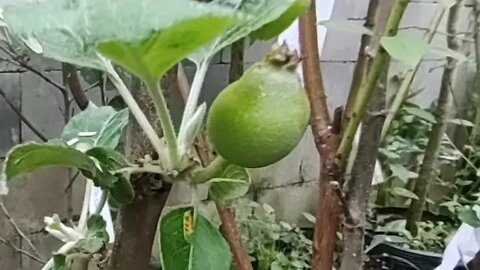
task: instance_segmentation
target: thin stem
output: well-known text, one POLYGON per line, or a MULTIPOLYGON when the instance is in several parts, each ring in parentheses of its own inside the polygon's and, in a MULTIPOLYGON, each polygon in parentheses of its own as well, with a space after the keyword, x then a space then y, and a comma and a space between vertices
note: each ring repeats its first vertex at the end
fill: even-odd
POLYGON ((218 156, 206 167, 201 169, 193 175, 192 180, 193 183, 198 184, 204 183, 218 175, 222 172, 229 163, 229 162, 222 158, 223 157, 218 156))
POLYGON ((80 216, 77 228, 78 232, 82 233, 86 230, 86 226, 88 218, 89 206, 91 194, 91 191, 93 187, 93 182, 87 178, 86 182, 83 202, 80 216))
MULTIPOLYGON (((450 91, 451 84, 455 72, 456 62, 453 58, 447 56, 447 64, 443 73, 438 100, 435 112, 435 122, 432 126, 429 136, 429 140, 425 149, 425 154, 415 183, 414 192, 419 199, 412 199, 408 212, 406 227, 415 237, 418 232, 417 222, 421 220, 426 202, 433 171, 437 163, 438 155, 442 139, 446 129, 446 121, 452 97, 450 91)), ((447 23, 447 32, 453 35, 456 33, 456 29, 460 12, 461 0, 457 0, 455 5, 450 8, 447 23)), ((458 50, 459 44, 451 37, 447 37, 447 44, 449 49, 458 50)))
POLYGON ((9 246, 17 252, 22 254, 42 264, 43 264, 47 263, 42 259, 29 252, 18 247, 10 241, 7 240, 1 237, 0 238, 0 242, 1 242, 6 245, 9 246))
POLYGON ((102 190, 102 191, 99 203, 96 208, 93 214, 95 215, 99 215, 103 209, 106 203, 108 197, 109 191, 107 190, 102 190))
MULTIPOLYGON (((342 171, 350 153, 355 134, 368 106, 367 106, 382 70, 388 62, 390 58, 387 52, 380 46, 370 68, 370 69, 366 78, 362 83, 359 90, 358 95, 353 105, 352 116, 346 127, 341 141, 337 151, 337 156, 336 165, 342 171)), ((400 21, 410 1, 411 0, 397 0, 388 18, 384 35, 387 36, 394 36, 398 31, 400 21)))
POLYGON ((147 88, 149 92, 155 106, 158 117, 159 117, 161 126, 164 134, 168 149, 169 155, 169 163, 171 167, 170 169, 177 169, 179 160, 178 153, 178 148, 175 130, 172 121, 167 105, 166 101, 163 94, 159 84, 157 81, 151 81, 147 83, 147 88))
POLYGON ((2 210, 5 216, 18 234, 28 245, 31 249, 38 257, 42 258, 42 256, 38 250, 33 244, 26 234, 19 227, 11 216, 5 205, 2 197, 0 195, 0 207, 2 210))
MULTIPOLYGON (((387 135, 394 118, 398 113, 409 91, 412 82, 420 66, 421 62, 419 62, 413 69, 409 69, 406 73, 402 81, 399 89, 390 107, 382 128, 381 141, 382 143, 387 135)), ((426 41, 429 45, 432 41, 437 31, 443 18, 446 13, 446 9, 441 6, 443 4, 439 3, 436 14, 431 22, 431 26, 425 34, 426 41)))
MULTIPOLYGON (((65 254, 75 247, 75 245, 78 243, 76 242, 68 242, 66 243, 55 252, 58 254, 65 254)), ((40 269, 43 270, 48 270, 52 268, 53 266, 53 258, 52 258, 48 260, 48 262, 40 269)))
POLYGON ((129 108, 131 113, 135 118, 140 126, 141 127, 152 144, 156 152, 161 156, 162 152, 162 148, 161 147, 162 143, 159 137, 141 109, 131 94, 129 90, 113 67, 109 61, 105 60, 104 63, 108 76, 119 92, 125 102, 129 108))
POLYGON ((12 101, 10 101, 2 89, 0 89, 0 95, 4 100, 7 104, 15 113, 41 140, 45 142, 48 141, 47 137, 38 129, 22 114, 20 109, 15 106, 12 101))
POLYGON ((191 118, 195 112, 195 110, 198 104, 198 101, 201 91, 205 78, 207 72, 210 64, 211 58, 207 58, 202 62, 200 64, 197 68, 190 90, 185 106, 185 109, 183 114, 180 128, 179 133, 185 132, 185 127, 187 123, 191 118))

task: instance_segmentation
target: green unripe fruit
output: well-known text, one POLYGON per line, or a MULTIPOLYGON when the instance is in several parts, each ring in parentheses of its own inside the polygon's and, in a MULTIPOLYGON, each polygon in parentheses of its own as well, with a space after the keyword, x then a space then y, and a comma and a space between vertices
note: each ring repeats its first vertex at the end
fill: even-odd
POLYGON ((209 138, 218 154, 233 164, 249 168, 263 167, 275 163, 289 154, 298 143, 303 135, 308 124, 310 112, 309 102, 299 76, 296 71, 300 59, 296 53, 290 51, 285 44, 273 48, 269 55, 261 62, 255 64, 245 71, 244 75, 237 81, 231 84, 220 93, 211 106, 207 121, 207 131, 209 138))
POLYGON ((115 201, 117 204, 122 205, 132 202, 135 196, 134 190, 132 184, 131 184, 129 179, 125 177, 119 177, 117 181, 115 182, 113 187, 110 190, 111 199, 113 199, 112 202, 115 201))

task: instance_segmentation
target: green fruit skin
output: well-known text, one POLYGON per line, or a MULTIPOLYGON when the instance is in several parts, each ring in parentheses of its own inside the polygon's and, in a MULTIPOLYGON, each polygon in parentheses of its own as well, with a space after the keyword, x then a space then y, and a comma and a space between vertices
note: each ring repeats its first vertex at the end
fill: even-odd
POLYGON ((256 64, 249 68, 240 79, 230 85, 220 93, 211 106, 207 121, 207 131, 209 138, 219 155, 234 164, 248 168, 259 168, 275 163, 289 154, 298 143, 302 137, 308 124, 310 112, 309 102, 305 91, 296 72, 272 65, 264 61, 256 64))
POLYGON ((110 194, 113 200, 119 204, 122 205, 132 202, 135 196, 134 190, 128 178, 124 177, 119 177, 117 181, 115 182, 113 187, 110 190, 110 194))

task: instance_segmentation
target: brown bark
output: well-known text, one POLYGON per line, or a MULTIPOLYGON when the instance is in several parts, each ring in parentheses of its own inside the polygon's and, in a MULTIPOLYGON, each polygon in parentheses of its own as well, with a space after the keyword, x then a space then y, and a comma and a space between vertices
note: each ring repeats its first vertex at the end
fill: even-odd
POLYGON ((385 85, 387 78, 387 67, 382 75, 381 84, 377 88, 369 105, 369 113, 363 121, 357 154, 351 172, 351 177, 346 188, 346 208, 348 209, 351 219, 346 221, 343 230, 343 242, 344 242, 342 255, 341 270, 358 270, 362 269, 364 258, 363 254, 364 246, 365 224, 366 215, 372 180, 380 146, 381 132, 384 120, 384 114, 377 114, 385 108, 385 85))
MULTIPOLYGON (((159 218, 169 194, 170 186, 156 177, 156 175, 148 174, 132 175, 131 181, 134 186, 136 194, 134 201, 130 204, 121 207, 118 218, 115 234, 115 241, 108 269, 111 270, 145 270, 149 269, 151 255, 159 218)), ((148 155, 157 158, 154 150, 150 142, 132 116, 130 122, 127 127, 125 147, 125 153, 128 159, 134 162, 148 155)), ((147 92, 141 85, 138 79, 134 79, 131 87, 133 95, 139 105, 143 110, 145 114, 156 130, 161 133, 160 125, 155 112, 155 108, 147 92)), ((178 83, 176 75, 177 70, 174 68, 168 72, 161 81, 162 89, 166 89, 166 94, 171 91, 177 91, 178 83)))
POLYGON ((66 79, 67 84, 70 91, 71 92, 76 103, 79 107, 82 110, 86 109, 89 103, 89 101, 84 92, 81 86, 78 74, 75 66, 71 64, 67 63, 62 63, 62 70, 66 79))
POLYGON ((309 97, 311 110, 311 118, 310 122, 317 150, 321 158, 321 169, 319 183, 319 196, 316 209, 316 221, 314 233, 312 266, 312 270, 331 270, 333 266, 333 259, 340 212, 339 201, 331 184, 335 180, 334 163, 335 155, 338 145, 338 135, 332 133, 331 122, 329 115, 321 71, 320 66, 320 59, 318 51, 316 23, 316 12, 315 1, 312 1, 312 5, 307 13, 301 17, 299 23, 300 43, 302 55, 304 57, 303 66, 303 70, 305 86, 309 97))

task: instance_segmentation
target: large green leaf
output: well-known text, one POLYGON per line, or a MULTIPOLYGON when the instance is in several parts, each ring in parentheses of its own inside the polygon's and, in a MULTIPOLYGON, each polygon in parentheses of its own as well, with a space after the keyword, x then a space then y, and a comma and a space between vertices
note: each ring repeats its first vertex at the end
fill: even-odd
POLYGON ((231 22, 227 17, 214 17, 207 16, 182 21, 168 28, 157 32, 144 41, 132 43, 121 41, 113 41, 100 43, 97 47, 100 52, 115 62, 123 66, 146 82, 157 81, 166 71, 193 51, 203 45, 215 38, 220 33, 224 31, 231 22))
POLYGON ((394 36, 385 36, 381 38, 381 44, 391 57, 402 62, 411 67, 415 67, 421 60, 427 50, 427 45, 426 41, 422 38, 412 34, 401 32, 394 36))
MULTIPOLYGON (((229 8, 233 8, 243 15, 239 21, 228 29, 223 35, 215 40, 211 43, 198 50, 189 56, 189 59, 196 63, 198 65, 206 58, 210 57, 223 48, 259 29, 263 26, 277 19, 289 9, 298 0, 244 0, 240 1, 224 0, 216 0, 213 2, 229 8)), ((287 27, 283 21, 282 22, 283 26, 287 27)), ((274 30, 278 31, 281 27, 274 30)))
POLYGON ((266 24, 260 28, 250 34, 251 40, 268 40, 273 38, 277 36, 285 29, 291 25, 294 20, 305 12, 310 6, 312 0, 296 0, 282 15, 275 20, 271 22, 266 24))
POLYGON ((67 267, 66 260, 66 256, 62 254, 54 254, 52 258, 53 260, 53 264, 52 269, 55 270, 65 270, 69 269, 67 267))
POLYGON ((162 269, 171 270, 223 270, 230 269, 231 260, 231 256, 228 245, 218 230, 204 217, 196 213, 193 207, 184 207, 173 210, 165 215, 161 220, 159 226, 161 256, 163 265, 162 269), (184 225, 188 225, 184 231, 184 225), (192 219, 193 223, 188 222, 192 219))
POLYGON ((59 166, 66 167, 77 168, 83 171, 90 177, 95 176, 97 170, 95 164, 89 157, 89 156, 80 151, 65 146, 33 143, 28 143, 24 144, 21 144, 11 149, 7 155, 3 170, 3 174, 6 178, 7 181, 23 174, 29 173, 39 169, 50 167, 55 167, 59 166))
POLYGON ((80 1, 64 0, 49 0, 43 1, 11 3, 4 6, 3 13, 5 21, 12 33, 26 40, 35 39, 39 44, 44 55, 57 60, 94 68, 102 69, 102 65, 97 55, 95 46, 100 43, 115 41, 119 41, 132 44, 145 44, 141 41, 149 40, 141 52, 156 57, 160 52, 165 58, 148 60, 152 67, 162 69, 185 56, 189 50, 202 45, 221 32, 231 23, 233 10, 191 0, 162 1, 154 0, 142 0, 140 4, 138 0, 84 0, 80 1), (165 43, 168 47, 159 46, 157 42, 165 43), (164 49, 163 52, 153 50, 164 49), (152 45, 152 51, 147 47, 152 45), (155 37, 151 39, 153 32, 155 37))
POLYGON ((206 183, 210 183, 210 187, 209 191, 212 198, 216 200, 221 200, 223 201, 235 199, 244 195, 248 192, 249 187, 251 183, 251 179, 250 176, 245 168, 230 164, 225 169, 222 174, 217 177, 210 180, 206 183))
POLYGON ((86 149, 96 146, 100 146, 113 149, 117 146, 123 130, 128 121, 129 112, 127 108, 120 111, 115 111, 115 109, 109 106, 103 106, 96 108, 89 107, 84 111, 74 116, 65 127, 62 133, 61 138, 66 142, 73 146, 83 145, 86 149))
POLYGON ((462 222, 467 224, 473 227, 478 228, 480 227, 480 219, 479 214, 478 207, 466 207, 459 212, 458 217, 462 222))

